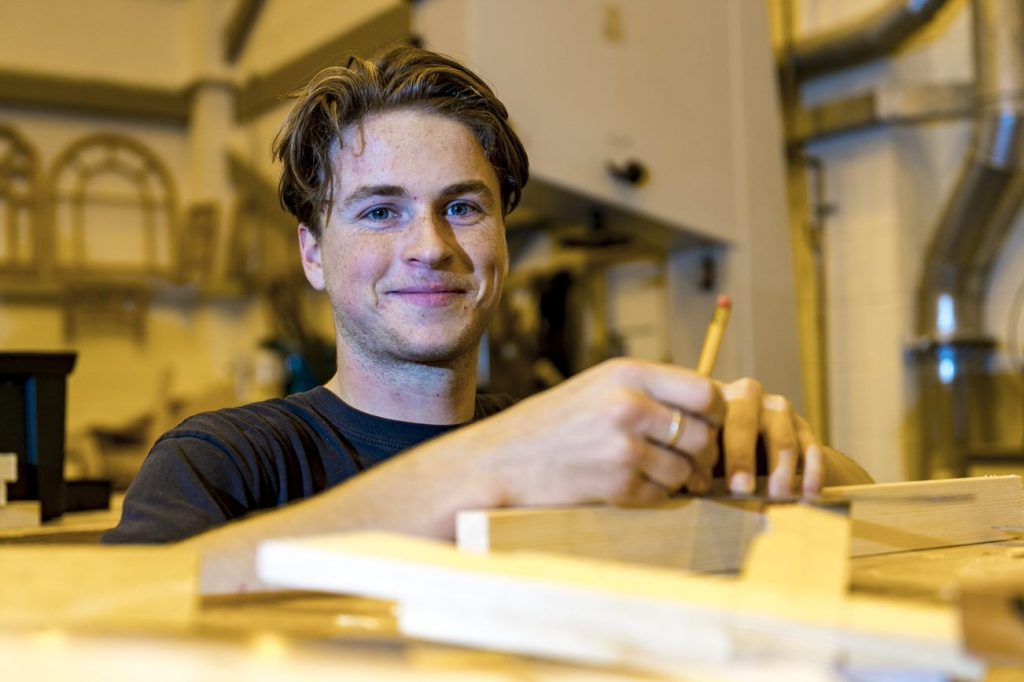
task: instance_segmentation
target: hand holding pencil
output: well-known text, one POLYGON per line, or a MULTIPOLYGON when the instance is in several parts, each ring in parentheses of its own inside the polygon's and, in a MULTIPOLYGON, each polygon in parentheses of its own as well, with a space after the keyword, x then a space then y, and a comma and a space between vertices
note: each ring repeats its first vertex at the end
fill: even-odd
MULTIPOLYGON (((793 410, 790 401, 783 396, 765 393, 761 384, 753 379, 746 378, 721 386, 727 407, 723 428, 724 451, 719 455, 725 459, 726 483, 732 493, 748 494, 754 492, 756 485, 756 453, 759 439, 763 441, 767 450, 769 471, 767 492, 771 496, 785 497, 793 494, 796 483, 800 482, 801 492, 811 494, 819 492, 823 484, 824 450, 807 422, 793 410)), ((715 310, 708 328, 696 370, 700 376, 711 377, 731 311, 731 299, 725 294, 718 296, 715 310)))
POLYGON ((710 377, 722 346, 732 304, 728 296, 719 296, 696 369, 626 357, 611 359, 580 373, 496 415, 444 437, 446 452, 483 453, 485 464, 471 467, 474 475, 493 474, 497 480, 484 485, 502 505, 535 505, 601 503, 631 506, 656 503, 684 488, 695 494, 709 493, 715 464, 722 459, 730 491, 749 494, 755 487, 755 449, 759 436, 764 440, 770 461, 769 495, 792 496, 798 463, 804 464, 804 492, 815 492, 821 485, 822 451, 811 431, 782 396, 766 394, 760 383, 750 378, 724 384, 710 377), (450 440, 467 438, 465 445, 450 440))

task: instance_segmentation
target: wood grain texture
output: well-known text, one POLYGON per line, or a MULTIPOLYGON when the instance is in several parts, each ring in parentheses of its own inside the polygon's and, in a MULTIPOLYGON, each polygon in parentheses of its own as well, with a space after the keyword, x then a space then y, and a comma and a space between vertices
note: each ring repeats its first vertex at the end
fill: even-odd
POLYGON ((1000 664, 1024 665, 1024 568, 998 576, 975 577, 964 580, 960 586, 960 606, 965 645, 967 650, 1000 664))
POLYGON ((398 602, 399 626, 403 633, 423 639, 592 664, 618 665, 659 672, 684 673, 693 666, 739 660, 807 660, 842 662, 846 665, 901 666, 975 679, 983 672, 977 660, 960 652, 956 612, 950 606, 924 605, 846 596, 823 607, 820 599, 775 599, 762 588, 734 578, 687 574, 673 570, 527 552, 477 554, 461 552, 448 544, 382 533, 361 533, 266 542, 258 552, 258 571, 262 580, 284 587, 354 594, 398 602))
POLYGON ((0 453, 0 483, 17 480, 17 455, 14 453, 0 453))
POLYGON ((457 518, 457 541, 460 549, 477 552, 520 549, 566 553, 579 556, 709 572, 734 570, 739 567, 751 539, 764 528, 763 503, 754 500, 729 501, 706 498, 679 498, 653 508, 624 508, 604 506, 518 509, 460 512, 457 518))
MULTIPOLYGON (((678 498, 652 508, 622 508, 602 506, 507 509, 460 512, 457 521, 457 542, 461 549, 478 552, 525 549, 707 572, 739 570, 752 539, 764 525, 763 511, 768 501, 715 498, 678 498)), ((821 500, 825 504, 847 502, 853 523, 849 555, 857 557, 883 553, 1006 540, 1023 532, 1003 529, 1024 528, 1024 511, 1020 476, 999 476, 948 480, 825 488, 821 500)))
POLYGON ((165 547, 18 546, 0 548, 0 625, 45 627, 86 626, 90 628, 182 628, 191 622, 198 601, 196 585, 197 561, 194 552, 174 546, 165 547))
POLYGON ((853 521, 851 555, 857 556, 1004 540, 1023 533, 1024 525, 1024 495, 1020 476, 993 476, 971 478, 835 487, 823 489, 822 497, 827 500, 843 500, 850 502, 853 521))
MULTIPOLYGON (((0 507, 0 531, 11 529, 31 529, 40 527, 40 502, 31 500, 9 502, 0 507)), ((0 487, 6 484, 0 482, 0 487)))

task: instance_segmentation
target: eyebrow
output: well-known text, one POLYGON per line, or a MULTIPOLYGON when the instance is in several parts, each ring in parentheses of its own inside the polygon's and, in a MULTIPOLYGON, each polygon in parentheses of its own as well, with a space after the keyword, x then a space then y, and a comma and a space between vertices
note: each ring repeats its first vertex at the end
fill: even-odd
POLYGON ((486 184, 477 180, 470 180, 450 185, 441 192, 441 196, 445 197, 449 197, 467 194, 478 194, 486 201, 494 201, 493 194, 486 184))
MULTIPOLYGON (((368 185, 360 186, 347 196, 339 208, 344 210, 359 202, 375 197, 386 197, 401 198, 407 196, 407 192, 403 187, 396 185, 383 185, 368 185)), ((446 187, 441 191, 439 196, 447 198, 467 194, 479 194, 485 201, 494 202, 494 195, 484 182, 477 180, 468 180, 461 182, 455 183, 446 187)))
POLYGON ((395 185, 365 185, 359 187, 346 197, 340 208, 346 209, 359 202, 372 197, 402 197, 406 196, 406 191, 402 187, 395 185))

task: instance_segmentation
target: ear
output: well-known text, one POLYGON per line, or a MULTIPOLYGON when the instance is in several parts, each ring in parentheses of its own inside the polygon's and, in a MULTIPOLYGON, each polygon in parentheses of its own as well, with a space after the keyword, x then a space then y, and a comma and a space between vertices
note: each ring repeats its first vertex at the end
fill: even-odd
POLYGON ((320 246, 319 242, 311 230, 303 224, 298 224, 298 236, 301 260, 306 278, 315 290, 321 291, 325 288, 320 246))

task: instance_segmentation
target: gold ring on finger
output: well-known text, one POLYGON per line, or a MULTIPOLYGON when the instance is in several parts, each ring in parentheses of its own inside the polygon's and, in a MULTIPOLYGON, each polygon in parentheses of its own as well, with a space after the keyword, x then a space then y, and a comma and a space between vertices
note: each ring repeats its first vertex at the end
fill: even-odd
POLYGON ((684 419, 683 412, 678 408, 673 410, 672 417, 667 437, 665 441, 667 447, 674 448, 682 435, 684 419))

